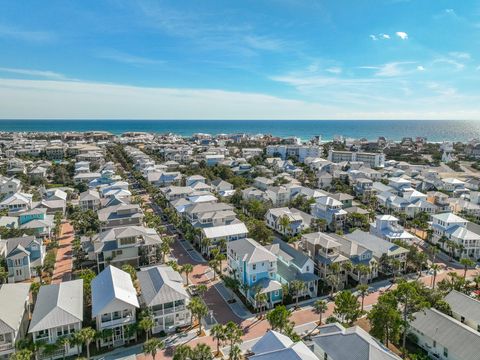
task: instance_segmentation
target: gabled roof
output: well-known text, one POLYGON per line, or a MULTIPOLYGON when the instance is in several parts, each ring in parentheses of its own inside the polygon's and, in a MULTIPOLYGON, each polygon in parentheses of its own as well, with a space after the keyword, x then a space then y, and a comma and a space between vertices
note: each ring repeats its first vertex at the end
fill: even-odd
POLYGON ((255 354, 278 350, 287 347, 292 346, 293 342, 289 337, 278 332, 273 330, 270 330, 258 340, 255 344, 250 350, 255 354))
POLYGON ((94 278, 91 284, 92 294, 92 317, 98 316, 104 313, 132 307, 139 307, 136 291, 133 285, 131 278, 129 274, 111 265, 110 265, 94 278))
POLYGON ((432 308, 418 312, 414 315, 415 319, 411 323, 410 327, 416 329, 432 339, 436 340, 437 344, 448 348, 449 354, 455 355, 455 358, 465 360, 478 360, 480 352, 480 333, 472 329, 451 317, 442 313, 437 310, 432 308))
POLYGON ((190 298, 183 285, 183 279, 180 274, 169 267, 164 265, 160 265, 144 269, 137 274, 141 289, 141 296, 147 307, 186 299, 190 298))
POLYGON ((341 244, 337 242, 334 238, 327 234, 320 232, 318 232, 314 233, 306 234, 302 235, 302 239, 303 239, 315 245, 319 245, 325 248, 338 247, 342 246, 341 245, 341 244))
POLYGON ((317 356, 301 341, 294 343, 288 337, 272 330, 266 333, 252 348, 253 355, 249 357, 249 359, 264 360, 268 360, 272 359, 279 360, 318 360, 317 356))
POLYGON ((247 234, 248 230, 246 226, 242 221, 238 223, 232 223, 232 224, 216 226, 203 228, 202 231, 205 237, 211 239, 223 237, 240 234, 247 234))
POLYGON ((234 253, 235 252, 239 259, 248 263, 254 263, 262 261, 276 261, 276 256, 264 247, 258 243, 254 240, 249 238, 245 238, 228 242, 227 246, 229 253, 232 249, 234 253))
POLYGON ((54 284, 41 286, 37 298, 29 329, 29 333, 52 328, 59 326, 71 324, 83 321, 83 280, 80 279, 71 281, 63 282, 59 284, 54 284))
MULTIPOLYGON (((331 328, 326 333, 322 334, 322 327, 320 327, 320 335, 313 337, 311 341, 328 355, 328 359, 335 360, 401 360, 398 356, 391 352, 365 331, 357 326, 346 329, 337 324, 338 332, 331 328)), ((316 354, 318 353, 314 350, 316 354)))
POLYGON ((30 284, 26 283, 19 283, 15 284, 4 284, 0 286, 0 333, 10 332, 4 326, 8 327, 12 331, 18 331, 20 327, 25 310, 25 301, 29 298, 30 284))
POLYGON ((445 296, 444 300, 450 305, 452 312, 459 314, 465 317, 465 319, 473 321, 480 324, 480 301, 473 298, 463 293, 459 292, 453 289, 450 293, 445 296))

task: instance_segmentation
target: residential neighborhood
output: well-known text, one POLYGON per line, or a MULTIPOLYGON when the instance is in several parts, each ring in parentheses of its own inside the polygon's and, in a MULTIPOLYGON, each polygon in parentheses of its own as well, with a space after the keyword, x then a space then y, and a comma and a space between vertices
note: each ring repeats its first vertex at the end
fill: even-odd
MULTIPOLYGON (((46 141, 42 133, 1 133, 0 171, 0 359, 57 359, 62 358, 131 359, 262 359, 278 357, 315 360, 432 359, 478 360, 480 349, 480 270, 480 201, 477 172, 455 170, 437 157, 442 147, 432 142, 425 154, 425 139, 406 147, 394 141, 302 141, 296 138, 275 138, 267 135, 213 136, 205 133, 183 138, 174 134, 88 132, 84 133, 51 133, 46 141), (410 163, 390 157, 392 149, 413 152, 424 160, 410 163)), ((469 153, 452 150, 452 154, 474 163, 469 153)))

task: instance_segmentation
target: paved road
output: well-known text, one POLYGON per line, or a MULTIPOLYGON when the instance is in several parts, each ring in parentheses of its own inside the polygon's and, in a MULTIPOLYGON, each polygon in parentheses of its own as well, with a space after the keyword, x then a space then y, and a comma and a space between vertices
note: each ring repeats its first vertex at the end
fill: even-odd
POLYGON ((59 247, 56 254, 56 259, 55 266, 52 278, 52 283, 55 284, 61 283, 62 281, 66 281, 71 280, 73 267, 72 250, 72 245, 74 238, 74 230, 72 225, 68 222, 64 222, 61 226, 61 232, 59 240, 59 247))

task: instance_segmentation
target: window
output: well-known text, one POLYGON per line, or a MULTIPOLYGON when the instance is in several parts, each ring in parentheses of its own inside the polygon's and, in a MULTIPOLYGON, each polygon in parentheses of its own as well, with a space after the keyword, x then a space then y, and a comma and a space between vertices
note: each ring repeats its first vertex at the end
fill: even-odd
POLYGON ((435 349, 436 345, 436 340, 433 340, 433 346, 435 349))
POLYGON ((252 282, 256 282, 256 277, 254 274, 252 277, 252 282))
POLYGON ((444 353, 444 357, 448 357, 448 348, 445 347, 444 350, 443 355, 444 353))
POLYGON ((461 316, 461 322, 464 323, 465 321, 465 317, 463 316, 461 316))
POLYGON ((276 290, 274 293, 275 296, 279 296, 279 290, 276 290))
POLYGON ((253 264, 252 267, 253 270, 256 270, 256 264, 253 264))

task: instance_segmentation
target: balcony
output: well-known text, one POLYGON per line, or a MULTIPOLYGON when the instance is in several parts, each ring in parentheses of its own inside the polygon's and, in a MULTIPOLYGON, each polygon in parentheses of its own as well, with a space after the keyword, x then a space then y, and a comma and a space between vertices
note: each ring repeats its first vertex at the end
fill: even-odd
POLYGON ((178 306, 160 310, 153 311, 154 317, 157 317, 175 313, 178 312, 186 310, 186 306, 184 305, 180 306, 178 306))
POLYGON ((119 319, 113 319, 109 321, 101 321, 101 324, 100 324, 102 328, 109 328, 116 327, 121 325, 125 325, 127 324, 135 321, 135 317, 131 315, 130 316, 118 318, 119 319))
POLYGON ((0 353, 6 351, 13 350, 14 348, 13 344, 11 343, 1 343, 0 346, 0 353))

